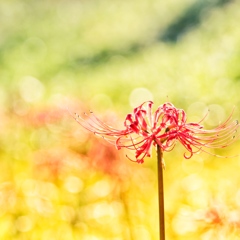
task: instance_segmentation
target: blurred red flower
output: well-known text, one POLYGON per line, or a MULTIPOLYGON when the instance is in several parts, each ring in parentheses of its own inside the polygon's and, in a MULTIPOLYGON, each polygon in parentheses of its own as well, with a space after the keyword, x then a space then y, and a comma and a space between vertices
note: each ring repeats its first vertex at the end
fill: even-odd
POLYGON ((195 216, 195 220, 199 222, 203 228, 204 232, 206 232, 212 230, 214 235, 214 231, 222 237, 225 235, 226 236, 239 235, 240 225, 240 214, 239 209, 235 208, 232 207, 234 206, 229 207, 226 203, 216 204, 218 203, 213 203, 205 209, 199 210, 196 212, 195 216))
POLYGON ((66 113, 65 111, 64 111, 60 108, 52 106, 53 107, 45 107, 41 109, 32 109, 25 117, 26 124, 29 126, 37 127, 41 127, 48 124, 52 124, 62 120, 66 113))
POLYGON ((41 149, 35 152, 34 151, 33 160, 34 158, 33 165, 33 173, 36 178, 36 176, 48 179, 58 179, 61 175, 65 174, 70 171, 79 171, 79 168, 83 169, 87 165, 83 155, 80 156, 80 155, 61 147, 55 147, 57 148, 45 149, 41 149))

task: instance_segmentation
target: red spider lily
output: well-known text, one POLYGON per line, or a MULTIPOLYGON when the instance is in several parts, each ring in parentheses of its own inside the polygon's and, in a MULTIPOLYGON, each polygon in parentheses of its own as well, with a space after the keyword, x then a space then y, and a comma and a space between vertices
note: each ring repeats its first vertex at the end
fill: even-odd
POLYGON ((236 133, 239 126, 238 121, 231 121, 232 115, 223 123, 217 127, 211 130, 205 130, 201 124, 204 118, 199 123, 186 123, 187 119, 185 111, 181 109, 177 109, 172 103, 166 103, 159 106, 155 112, 152 111, 153 102, 149 101, 144 103, 134 109, 133 113, 127 115, 124 124, 125 129, 119 130, 114 128, 99 120, 91 111, 89 115, 85 113, 83 117, 77 114, 74 117, 79 124, 88 130, 110 142, 116 145, 117 149, 126 148, 135 151, 135 161, 139 163, 143 163, 145 157, 151 157, 151 147, 154 146, 159 145, 162 151, 171 151, 178 140, 186 149, 189 153, 189 155, 183 154, 186 159, 191 158, 193 154, 203 151, 206 152, 205 148, 223 148, 229 145, 237 139, 236 133))

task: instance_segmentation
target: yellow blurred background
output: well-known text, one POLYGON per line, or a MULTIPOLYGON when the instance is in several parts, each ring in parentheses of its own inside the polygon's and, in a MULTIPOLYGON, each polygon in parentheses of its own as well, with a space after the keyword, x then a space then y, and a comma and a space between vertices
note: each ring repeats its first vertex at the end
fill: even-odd
MULTIPOLYGON (((2 0, 0 6, 0 239, 32 240, 145 240, 158 239, 158 219, 156 153, 141 165, 129 162, 123 150, 119 151, 80 127, 66 111, 68 107, 76 109, 79 113, 86 109, 90 109, 112 126, 122 125, 125 115, 145 100, 154 100, 155 107, 167 101, 186 111, 189 121, 199 121, 209 108, 209 114, 204 123, 205 128, 213 128, 228 117, 235 106, 233 118, 239 118, 240 64, 240 30, 239 26, 240 4, 239 0, 184 0, 180 1, 134 0, 127 1, 113 0, 45 0, 41 1, 27 0, 2 0)), ((183 157, 184 149, 178 145, 172 152, 164 154, 166 169, 164 173, 166 216, 166 239, 187 240, 240 239, 240 157, 223 159, 204 154, 197 155, 188 160, 183 157)), ((227 156, 239 154, 239 142, 229 147, 212 153, 227 156)))

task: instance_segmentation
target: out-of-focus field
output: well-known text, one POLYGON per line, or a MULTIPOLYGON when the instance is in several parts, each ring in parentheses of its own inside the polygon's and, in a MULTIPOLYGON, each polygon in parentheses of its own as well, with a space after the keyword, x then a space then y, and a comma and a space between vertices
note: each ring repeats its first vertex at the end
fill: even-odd
MULTIPOLYGON (((145 159, 145 164, 139 165, 129 161, 125 156, 124 150, 119 150, 81 128, 67 112, 66 108, 75 109, 80 113, 89 108, 112 126, 121 127, 126 114, 145 100, 153 100, 156 106, 168 101, 187 112, 189 121, 200 121, 208 108, 210 113, 204 122, 206 128, 213 128, 228 117, 235 105, 234 118, 240 118, 240 29, 239 25, 240 1, 174 0, 165 1, 149 0, 132 0, 128 1, 112 0, 74 0, 66 1, 2 0, 0 4, 0 239, 7 240, 145 240, 158 239, 158 213, 157 190, 156 155, 145 159)), ((185 240, 199 239, 204 240, 234 240, 240 238, 240 157, 230 158, 218 158, 202 153, 187 160, 183 157, 184 149, 178 145, 172 152, 163 154, 167 166, 164 172, 166 220, 166 239, 185 240)), ((240 141, 231 146, 211 153, 229 156, 240 154, 240 141)))

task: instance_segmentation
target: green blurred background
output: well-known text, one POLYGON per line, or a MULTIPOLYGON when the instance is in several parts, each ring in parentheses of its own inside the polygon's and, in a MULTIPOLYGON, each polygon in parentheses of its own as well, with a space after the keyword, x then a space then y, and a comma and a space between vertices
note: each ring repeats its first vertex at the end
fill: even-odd
MULTIPOLYGON (((139 240, 158 239, 156 155, 141 165, 130 162, 123 151, 119 151, 81 128, 65 111, 68 107, 81 113, 85 109, 90 109, 113 126, 121 125, 126 114, 145 100, 153 100, 156 106, 168 101, 187 112, 189 121, 199 121, 208 108, 209 114, 204 123, 206 128, 212 128, 227 118, 235 106, 234 118, 239 118, 240 63, 240 2, 231 0, 184 0, 180 1, 134 0, 127 1, 113 0, 45 0, 41 1, 27 0, 2 0, 0 4, 0 199, 0 239, 69 240, 73 239, 90 240, 139 240)), ((204 154, 197 155, 189 160, 184 159, 182 146, 177 146, 173 151, 164 155, 167 168, 165 172, 166 231, 167 239, 187 240, 240 239, 240 157, 224 159, 204 154)), ((212 153, 230 156, 239 153, 239 142, 232 146, 212 153)))

